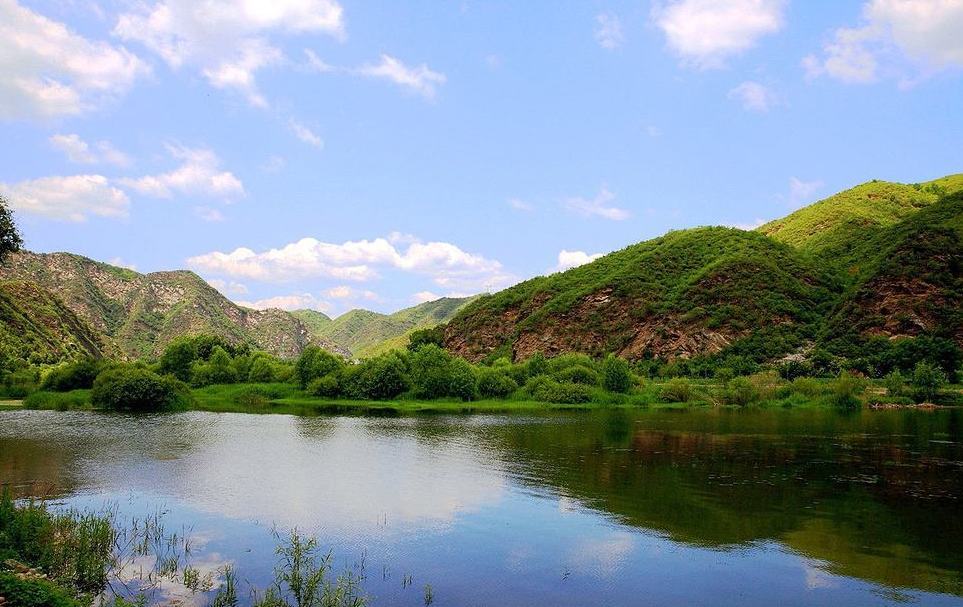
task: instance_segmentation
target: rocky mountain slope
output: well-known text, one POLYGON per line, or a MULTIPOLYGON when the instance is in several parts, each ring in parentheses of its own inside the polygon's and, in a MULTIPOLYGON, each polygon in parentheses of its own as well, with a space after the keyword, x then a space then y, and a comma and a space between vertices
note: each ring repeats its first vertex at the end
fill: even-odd
POLYGON ((952 338, 963 347, 960 277, 960 205, 963 175, 955 175, 924 184, 906 185, 875 181, 844 192, 750 232, 725 228, 699 228, 679 231, 626 248, 564 273, 536 278, 471 303, 455 316, 445 328, 445 347, 471 360, 578 352, 596 355, 612 352, 633 359, 652 357, 671 359, 730 353, 768 361, 816 343, 854 344, 875 337, 891 338, 926 334, 952 338))
POLYGON ((211 333, 219 335, 234 343, 245 343, 283 357, 295 357, 307 344, 316 343, 335 351, 340 348, 315 337, 303 323, 289 313, 279 310, 254 310, 241 307, 227 299, 193 272, 177 271, 142 274, 68 253, 40 254, 25 252, 10 257, 0 269, 0 279, 13 280, 34 285, 37 289, 56 294, 57 299, 95 332, 119 355, 128 358, 158 355, 173 338, 186 334, 211 333))
POLYGON ((474 298, 443 298, 404 309, 389 315, 361 309, 352 310, 332 320, 320 312, 309 310, 301 310, 293 312, 317 337, 339 345, 350 351, 356 357, 372 356, 392 348, 403 348, 407 343, 407 337, 412 331, 441 324, 449 320, 474 298))

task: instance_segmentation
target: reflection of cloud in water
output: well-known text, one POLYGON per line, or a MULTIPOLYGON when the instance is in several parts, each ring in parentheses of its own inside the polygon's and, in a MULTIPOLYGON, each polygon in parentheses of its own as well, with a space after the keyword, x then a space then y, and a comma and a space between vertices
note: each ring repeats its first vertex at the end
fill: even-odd
POLYGON ((567 565, 573 572, 590 574, 602 578, 611 578, 619 574, 626 561, 631 555, 636 545, 635 537, 627 532, 613 529, 610 533, 580 540, 568 551, 566 561, 567 565))
MULTIPOLYGON (((193 592, 183 583, 182 570, 173 576, 166 576, 154 582, 145 580, 145 576, 156 568, 158 558, 154 555, 141 555, 128 560, 117 574, 117 580, 124 586, 123 591, 116 583, 112 585, 115 591, 119 591, 124 597, 132 600, 142 593, 149 598, 150 604, 165 605, 176 605, 180 607, 204 607, 210 603, 210 598, 205 591, 193 592)), ((202 559, 188 559, 187 564, 196 569, 201 579, 210 579, 212 587, 215 591, 224 581, 223 573, 225 567, 233 564, 233 560, 227 559, 218 553, 213 552, 204 555, 202 559)))
POLYGON ((230 436, 216 432, 209 442, 184 455, 184 459, 157 465, 172 466, 169 479, 147 489, 171 490, 199 508, 233 517, 253 519, 286 527, 298 526, 309 530, 323 528, 327 532, 364 533, 381 526, 390 532, 394 522, 431 526, 451 522, 458 512, 474 510, 501 497, 505 483, 501 472, 488 457, 483 464, 478 461, 478 445, 438 439, 425 440, 412 431, 386 432, 374 425, 385 421, 349 418, 305 420, 279 416, 273 417, 239 416, 229 420, 230 436), (318 424, 318 429, 304 428, 306 423, 318 424))
POLYGON ((811 561, 802 563, 803 568, 805 575, 805 580, 806 588, 810 590, 830 588, 835 588, 839 587, 839 582, 829 573, 822 568, 825 564, 811 561))

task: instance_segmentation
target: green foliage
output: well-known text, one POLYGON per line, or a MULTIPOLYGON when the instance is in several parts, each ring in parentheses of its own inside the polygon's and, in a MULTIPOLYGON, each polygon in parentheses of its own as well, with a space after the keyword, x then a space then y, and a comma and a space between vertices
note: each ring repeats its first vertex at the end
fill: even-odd
POLYGON ((311 381, 338 371, 344 366, 344 360, 316 346, 308 346, 303 350, 294 366, 294 374, 299 386, 304 390, 311 381))
POLYGON ((96 376, 104 369, 104 362, 92 359, 87 358, 74 362, 65 364, 53 369, 47 373, 41 384, 41 389, 50 391, 63 392, 80 389, 91 389, 96 376))
POLYGON ((477 382, 479 395, 483 398, 505 398, 509 396, 519 388, 519 384, 512 378, 507 369, 501 368, 479 367, 477 374, 477 382))
POLYGON ((278 380, 278 374, 275 363, 271 359, 266 356, 258 356, 253 359, 247 374, 248 381, 255 383, 270 383, 278 380))
POLYGON ((889 396, 894 397, 898 397, 903 396, 906 388, 906 380, 902 373, 898 370, 893 370, 884 377, 883 383, 889 396))
POLYGON ((693 399, 695 393, 691 381, 686 378, 678 377, 670 380, 661 386, 659 396, 665 402, 676 402, 683 403, 688 402, 693 399))
POLYGON ((23 243, 12 212, 6 199, 0 194, 0 263, 2 263, 6 256, 17 251, 21 250, 23 243))
POLYGON ((377 400, 385 400, 395 398, 410 388, 409 372, 405 359, 398 353, 392 352, 364 361, 359 364, 346 367, 341 371, 339 379, 341 391, 344 395, 354 398, 377 400))
POLYGON ((848 372, 844 371, 833 381, 830 384, 829 390, 831 403, 838 408, 855 408, 859 407, 861 403, 859 398, 865 389, 865 381, 858 377, 848 372))
POLYGON ((448 397, 456 397, 471 401, 477 391, 475 375, 471 365, 462 359, 452 357, 448 352, 433 344, 426 344, 409 354, 413 394, 418 398, 430 399, 448 397))
POLYGON ((198 360, 193 363, 191 374, 191 385, 199 387, 215 384, 226 384, 237 383, 239 376, 231 357, 221 346, 215 346, 206 361, 198 360))
POLYGON ((633 379, 628 362, 623 359, 610 354, 602 361, 602 387, 609 391, 617 393, 627 393, 633 388, 633 379))
POLYGON ((599 374, 593 369, 580 363, 567 367, 551 375, 559 382, 568 383, 573 383, 591 386, 598 386, 600 382, 599 374))
POLYGON ((593 395, 591 389, 587 386, 580 384, 560 382, 545 376, 541 375, 531 378, 524 389, 534 400, 551 403, 562 404, 578 404, 591 402, 593 395))
POLYGON ((414 330, 409 336, 407 348, 409 351, 413 351, 425 345, 432 344, 441 347, 444 341, 444 331, 442 326, 414 330))
POLYGON ((104 371, 96 378, 91 395, 91 402, 96 407, 116 411, 144 412, 149 411, 174 411, 188 408, 191 402, 190 391, 184 383, 170 376, 161 376, 144 368, 135 366, 118 366, 104 371))
POLYGON ((67 392, 56 392, 38 391, 28 394, 23 401, 24 408, 29 409, 66 411, 71 410, 84 410, 92 408, 90 398, 91 390, 80 389, 67 392))
POLYGON ((946 375, 940 368, 933 364, 925 361, 920 361, 913 370, 912 377, 910 382, 914 399, 918 402, 933 402, 936 398, 947 381, 946 375))
POLYGON ((738 406, 747 406, 761 400, 761 396, 753 383, 747 377, 736 377, 729 381, 725 388, 724 394, 726 403, 738 406))
POLYGON ((324 377, 313 380, 308 386, 307 390, 311 395, 329 398, 333 398, 342 394, 341 383, 337 373, 333 373, 324 377))
POLYGON ((21 578, 13 573, 0 571, 0 596, 7 600, 6 605, 14 605, 18 607, 87 607, 87 602, 79 600, 69 591, 49 580, 41 578, 21 578))

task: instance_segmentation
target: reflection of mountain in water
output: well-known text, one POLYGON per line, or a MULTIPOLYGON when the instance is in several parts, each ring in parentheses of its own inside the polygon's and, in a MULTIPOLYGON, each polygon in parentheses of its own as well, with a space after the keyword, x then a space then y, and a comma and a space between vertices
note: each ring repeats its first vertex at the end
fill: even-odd
POLYGON ((826 570, 890 585, 963 595, 963 525, 959 525, 963 482, 963 449, 960 432, 960 410, 924 416, 913 412, 880 412, 846 415, 828 411, 744 414, 711 412, 581 415, 567 423, 513 424, 500 427, 493 440, 508 452, 507 459, 524 462, 516 472, 524 483, 547 485, 596 509, 610 513, 622 522, 665 534, 670 539, 696 545, 723 548, 774 539, 790 550, 824 562, 826 570))

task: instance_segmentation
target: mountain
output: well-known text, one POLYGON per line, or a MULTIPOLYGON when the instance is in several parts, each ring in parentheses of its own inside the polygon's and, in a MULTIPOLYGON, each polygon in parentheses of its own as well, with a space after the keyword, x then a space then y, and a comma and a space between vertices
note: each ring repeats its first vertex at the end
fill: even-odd
POLYGON ((596 355, 612 352, 631 359, 654 357, 670 359, 720 353, 742 354, 769 361, 817 343, 860 343, 874 336, 895 337, 927 334, 949 337, 963 347, 960 289, 960 201, 963 196, 963 174, 921 184, 867 183, 817 203, 751 232, 725 228, 684 229, 632 246, 566 272, 535 278, 490 296, 483 296, 464 308, 444 328, 445 347, 471 360, 578 352, 596 355))
POLYGON ((131 358, 158 355, 173 338, 186 334, 209 333, 220 335, 233 343, 245 343, 283 357, 296 357, 305 346, 314 342, 335 351, 339 350, 335 345, 318 340, 302 322, 287 312, 275 309, 260 311, 240 307, 226 298, 191 271, 173 271, 142 274, 68 253, 39 254, 24 252, 9 257, 0 269, 0 279, 13 280, 34 285, 37 289, 56 294, 66 307, 98 334, 122 357, 131 358))
POLYGON ((112 344, 69 309, 63 301, 51 292, 31 282, 0 280, 0 355, 12 359, 27 360, 39 363, 52 363, 67 358, 86 356, 98 358, 114 354, 112 344))
POLYGON ((414 330, 436 326, 448 321, 462 308, 475 298, 442 298, 410 307, 388 315, 361 309, 352 310, 332 320, 320 312, 309 310, 300 310, 292 313, 305 323, 316 337, 335 343, 347 349, 356 357, 366 357, 375 355, 392 348, 403 348, 407 343, 407 337, 414 330))

